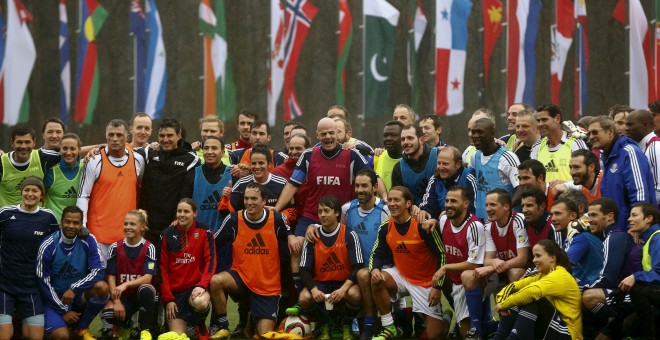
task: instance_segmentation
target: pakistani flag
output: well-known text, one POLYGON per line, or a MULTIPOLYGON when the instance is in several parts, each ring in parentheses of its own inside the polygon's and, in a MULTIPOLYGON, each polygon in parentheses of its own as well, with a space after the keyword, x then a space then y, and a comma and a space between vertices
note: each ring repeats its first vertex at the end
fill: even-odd
POLYGON ((390 93, 392 66, 396 40, 395 35, 395 30, 399 17, 399 11, 385 0, 370 0, 363 2, 364 10, 365 33, 364 42, 365 47, 364 54, 365 71, 364 94, 364 113, 366 117, 382 116, 389 114, 388 101, 390 93))

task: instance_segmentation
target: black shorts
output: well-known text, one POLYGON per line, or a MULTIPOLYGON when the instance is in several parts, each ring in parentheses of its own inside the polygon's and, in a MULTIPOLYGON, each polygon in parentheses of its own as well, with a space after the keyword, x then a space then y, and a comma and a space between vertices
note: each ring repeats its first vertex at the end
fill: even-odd
POLYGON ((269 296, 265 296, 254 293, 247 287, 238 273, 234 270, 229 270, 228 272, 232 277, 236 283, 238 290, 237 294, 231 297, 236 301, 249 295, 251 303, 251 313, 253 318, 258 319, 265 319, 276 320, 278 312, 281 295, 269 296))
POLYGON ((21 320, 34 316, 44 314, 43 302, 41 296, 38 292, 30 293, 16 293, 8 292, 4 290, 0 290, 0 314, 13 315, 16 319, 21 320))

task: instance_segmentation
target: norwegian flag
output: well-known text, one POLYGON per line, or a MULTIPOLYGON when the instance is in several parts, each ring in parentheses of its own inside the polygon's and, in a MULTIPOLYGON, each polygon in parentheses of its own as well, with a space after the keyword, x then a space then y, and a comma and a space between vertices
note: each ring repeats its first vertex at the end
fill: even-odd
POLYGON ((294 84, 298 61, 303 44, 314 18, 318 12, 318 8, 306 0, 287 0, 285 19, 286 35, 284 41, 284 82, 283 86, 284 104, 283 119, 286 121, 301 116, 302 114, 295 90, 294 84))

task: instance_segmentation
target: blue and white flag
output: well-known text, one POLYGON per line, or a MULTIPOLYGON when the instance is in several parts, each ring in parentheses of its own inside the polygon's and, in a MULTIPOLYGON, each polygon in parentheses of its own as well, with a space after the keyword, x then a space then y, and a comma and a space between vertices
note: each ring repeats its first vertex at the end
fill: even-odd
POLYGON ((145 20, 145 16, 139 0, 131 0, 130 21, 130 33, 133 38, 134 46, 134 102, 134 112, 143 112, 145 108, 145 81, 146 59, 146 43, 145 20))
POLYGON ((71 77, 70 54, 68 27, 68 21, 66 5, 66 0, 60 0, 59 5, 59 55, 60 61, 59 65, 60 75, 60 118, 65 125, 68 124, 69 113, 71 102, 71 77))
POLYGON ((146 26, 149 33, 146 74, 146 101, 144 111, 153 119, 158 119, 162 117, 166 98, 167 77, 166 66, 166 54, 164 46, 162 31, 162 27, 158 11, 154 0, 146 0, 146 26))

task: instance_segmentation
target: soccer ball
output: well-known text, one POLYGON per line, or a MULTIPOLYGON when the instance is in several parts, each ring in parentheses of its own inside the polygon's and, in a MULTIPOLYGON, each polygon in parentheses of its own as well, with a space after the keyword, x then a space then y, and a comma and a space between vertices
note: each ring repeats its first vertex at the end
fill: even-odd
POLYGON ((311 334, 312 328, 310 321, 304 316, 300 315, 301 316, 288 316, 284 324, 284 332, 291 334, 299 335, 299 336, 303 337, 307 336, 311 334))

